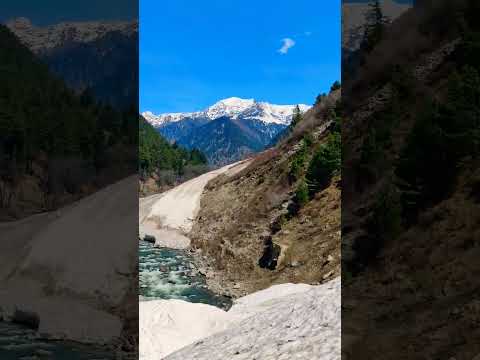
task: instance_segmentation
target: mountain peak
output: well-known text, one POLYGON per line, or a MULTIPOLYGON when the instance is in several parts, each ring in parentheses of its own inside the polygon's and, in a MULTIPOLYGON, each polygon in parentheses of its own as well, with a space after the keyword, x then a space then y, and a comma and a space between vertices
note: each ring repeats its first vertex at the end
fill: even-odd
MULTIPOLYGON (((160 127, 167 123, 176 122, 188 119, 196 120, 195 119, 211 121, 225 116, 235 119, 240 118, 250 120, 257 120, 267 124, 273 123, 287 126, 291 121, 293 112, 296 105, 276 105, 265 102, 258 102, 254 99, 245 99, 237 97, 230 97, 219 101, 203 111, 186 113, 168 113, 156 115, 149 111, 142 113, 149 123, 156 127, 160 127)), ((309 105, 301 104, 299 106, 303 112, 307 111, 310 107, 309 105)))
POLYGON ((230 97, 225 99, 221 100, 214 105, 214 106, 218 104, 224 104, 228 106, 250 106, 254 104, 255 103, 255 99, 245 99, 237 97, 230 97))
POLYGON ((251 99, 244 99, 236 97, 231 97, 226 99, 221 100, 212 106, 207 109, 207 116, 211 119, 215 119, 224 116, 230 116, 235 117, 255 104, 255 100, 251 99))

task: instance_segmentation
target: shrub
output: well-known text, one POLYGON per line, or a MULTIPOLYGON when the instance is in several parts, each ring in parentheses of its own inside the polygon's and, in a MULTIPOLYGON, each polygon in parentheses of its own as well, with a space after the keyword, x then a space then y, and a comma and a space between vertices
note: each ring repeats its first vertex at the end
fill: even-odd
POLYGON ((330 91, 332 92, 340 89, 341 87, 341 85, 339 81, 335 81, 331 86, 330 91))
POLYGON ((332 133, 329 137, 326 143, 320 147, 320 148, 313 157, 307 170, 306 179, 309 186, 309 193, 311 197, 317 192, 328 186, 333 175, 339 171, 341 166, 341 140, 340 133, 332 133))
POLYGON ((406 218, 413 222, 419 210, 433 205, 447 196, 455 183, 463 158, 468 157, 478 158, 480 142, 480 76, 474 68, 466 66, 461 72, 453 75, 449 82, 449 90, 447 100, 442 104, 428 102, 421 113, 413 129, 401 154, 396 171, 402 192, 402 204, 404 208, 406 218))
POLYGON ((368 229, 368 235, 358 238, 353 245, 353 249, 355 253, 354 257, 355 261, 350 265, 355 272, 363 270, 368 265, 376 260, 379 253, 387 241, 395 239, 399 234, 401 230, 401 208, 398 189, 392 185, 387 185, 379 194, 374 205, 372 215, 367 223, 368 229))
POLYGON ((303 207, 309 200, 309 192, 308 187, 305 181, 302 181, 298 186, 296 191, 294 200, 298 205, 299 207, 303 207))
POLYGON ((288 176, 291 184, 298 180, 301 176, 305 166, 306 154, 307 154, 308 140, 302 139, 301 145, 300 149, 296 152, 290 165, 290 168, 288 176))

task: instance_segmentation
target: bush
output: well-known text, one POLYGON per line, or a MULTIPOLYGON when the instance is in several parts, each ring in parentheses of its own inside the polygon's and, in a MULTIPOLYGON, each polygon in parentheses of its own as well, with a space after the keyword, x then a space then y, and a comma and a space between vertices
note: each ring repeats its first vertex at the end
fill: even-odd
POLYGON ((307 170, 306 179, 309 186, 309 193, 311 197, 317 192, 328 186, 333 176, 340 170, 341 164, 341 140, 340 133, 332 133, 325 144, 321 146, 312 159, 307 170))
POLYGON ((340 89, 341 87, 341 85, 339 81, 335 81, 331 86, 330 91, 332 92, 340 89))
POLYGON ((353 249, 355 253, 354 257, 355 261, 348 265, 356 272, 360 271, 376 260, 379 253, 387 241, 395 239, 400 234, 401 228, 401 208, 398 189, 392 185, 387 185, 380 193, 375 202, 372 215, 369 220, 367 225, 368 229, 368 235, 358 238, 353 245, 353 249))
POLYGON ((290 165, 290 169, 288 175, 290 183, 292 184, 299 179, 302 175, 305 165, 307 149, 311 144, 309 140, 302 139, 301 145, 300 149, 296 152, 290 165))
POLYGON ((453 75, 449 82, 449 90, 447 100, 442 104, 428 102, 419 117, 413 129, 401 154, 396 171, 402 193, 402 204, 406 212, 404 216, 411 221, 415 220, 416 215, 420 209, 432 206, 447 196, 451 190, 458 175, 462 159, 466 157, 478 158, 480 145, 480 75, 474 68, 466 66, 461 72, 453 75))
POLYGON ((294 200, 299 207, 303 207, 309 200, 309 192, 308 187, 305 181, 302 181, 297 188, 294 200))

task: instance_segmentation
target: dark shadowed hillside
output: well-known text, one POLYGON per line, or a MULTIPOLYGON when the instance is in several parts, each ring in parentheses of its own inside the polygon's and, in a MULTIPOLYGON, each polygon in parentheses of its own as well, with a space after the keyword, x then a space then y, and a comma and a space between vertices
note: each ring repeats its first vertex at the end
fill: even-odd
POLYGON ((344 142, 342 205, 342 273, 344 277, 342 293, 342 345, 346 359, 426 359, 430 358, 473 359, 480 351, 480 343, 478 302, 474 295, 480 290, 477 282, 479 245, 478 231, 479 213, 477 192, 479 163, 480 93, 479 31, 477 19, 480 9, 476 1, 420 1, 388 27, 371 49, 364 54, 365 62, 354 76, 344 75, 344 109, 345 119, 341 134, 344 142))
POLYGON ((77 96, 39 60, 4 26, 0 26, 0 35, 2 43, 0 62, 2 77, 0 84, 0 157, 2 173, 0 175, 0 212, 2 217, 13 218, 58 207, 128 175, 136 172, 137 141, 136 124, 131 118, 135 111, 118 112, 107 106, 99 106, 89 95, 77 96))

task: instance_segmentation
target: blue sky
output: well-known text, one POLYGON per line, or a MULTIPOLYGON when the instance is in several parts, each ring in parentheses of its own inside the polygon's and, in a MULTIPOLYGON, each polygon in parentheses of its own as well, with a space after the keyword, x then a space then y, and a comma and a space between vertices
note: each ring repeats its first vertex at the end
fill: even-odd
POLYGON ((333 82, 340 79, 340 0, 275 0, 140 0, 140 111, 148 110, 158 113, 202 110, 220 99, 235 96, 280 104, 312 103, 319 93, 327 92, 333 82), (284 52, 279 51, 285 45, 284 52))
POLYGON ((3 22, 12 18, 19 17, 27 17, 36 25, 44 25, 56 23, 63 21, 105 20, 130 20, 138 17, 138 0, 18 0, 14 1, 2 0, 0 19, 3 22))

